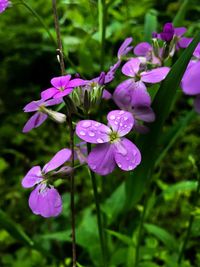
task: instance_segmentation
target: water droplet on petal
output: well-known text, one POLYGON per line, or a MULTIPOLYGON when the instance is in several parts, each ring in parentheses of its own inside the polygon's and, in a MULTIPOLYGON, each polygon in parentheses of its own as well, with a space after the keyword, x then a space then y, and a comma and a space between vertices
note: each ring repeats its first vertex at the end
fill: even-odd
POLYGON ((97 168, 96 165, 92 165, 91 168, 94 170, 97 168))
POLYGON ((87 135, 86 134, 84 131, 80 131, 80 135, 83 136, 87 135))
POLYGON ((115 120, 116 117, 113 115, 112 114, 109 118, 111 119, 109 120, 115 120))
POLYGON ((122 122, 121 124, 120 122, 120 126, 123 126, 122 122))
POLYGON ((124 117, 124 121, 127 121, 128 119, 128 117, 124 117))
POLYGON ((129 161, 131 159, 128 157, 126 157, 126 160, 129 161))
POLYGON ((126 112, 123 111, 120 111, 119 114, 122 115, 126 112))
POLYGON ((94 137, 95 135, 95 133, 91 131, 89 132, 89 136, 94 137))
POLYGON ((118 165, 120 169, 122 166, 119 162, 118 165))
POLYGON ((128 170, 132 170, 134 168, 132 166, 128 166, 128 170))
POLYGON ((93 125, 96 127, 98 127, 102 124, 98 122, 97 122, 93 125))
POLYGON ((115 120, 114 124, 118 125, 118 122, 116 121, 115 120))
POLYGON ((82 127, 87 128, 91 126, 91 122, 89 121, 85 121, 82 123, 82 127))
POLYGON ((97 141, 97 143, 103 143, 104 141, 100 138, 98 138, 97 141))

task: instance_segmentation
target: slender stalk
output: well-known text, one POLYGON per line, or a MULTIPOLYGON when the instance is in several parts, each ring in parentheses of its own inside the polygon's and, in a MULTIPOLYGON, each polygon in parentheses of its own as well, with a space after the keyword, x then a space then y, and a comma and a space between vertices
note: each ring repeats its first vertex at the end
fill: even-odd
POLYGON ((101 45, 100 57, 100 62, 101 70, 105 69, 104 68, 105 52, 105 48, 106 30, 107 12, 106 0, 98 0, 98 8, 99 26, 100 41, 101 45))
MULTIPOLYGON (((65 97, 64 100, 66 105, 67 111, 67 121, 69 129, 70 135, 70 148, 72 152, 71 160, 71 164, 72 170, 70 177, 71 177, 71 194, 70 198, 71 216, 72 240, 72 267, 76 267, 76 242, 75 221, 75 201, 74 197, 75 193, 75 181, 74 176, 75 172, 74 167, 74 133, 72 117, 72 111, 71 107, 72 103, 69 97, 65 97)), ((54 15, 55 28, 57 39, 57 44, 58 48, 57 51, 59 58, 59 62, 62 76, 65 75, 65 67, 63 51, 62 46, 61 35, 60 31, 58 15, 57 10, 57 2, 56 0, 52 0, 53 13, 54 15)))
MULTIPOLYGON (((187 229, 185 238, 179 254, 178 261, 178 265, 181 266, 182 259, 190 236, 192 227, 195 217, 195 216, 192 212, 189 219, 189 221, 187 229)), ((194 198, 194 205, 193 203, 194 209, 196 205, 199 197, 200 191, 200 175, 199 171, 196 166, 195 164, 194 168, 195 167, 197 175, 197 179, 198 183, 196 192, 194 198)))
POLYGON ((63 51, 61 37, 60 29, 59 24, 59 22, 57 10, 57 0, 52 0, 52 4, 54 17, 55 28, 57 39, 57 43, 58 47, 57 51, 59 59, 60 66, 62 75, 66 74, 65 73, 65 67, 63 51))
MULTIPOLYGON (((103 266, 106 267, 107 267, 107 259, 105 247, 105 238, 103 226, 102 221, 102 219, 100 207, 100 202, 97 188, 97 184, 95 174, 96 173, 92 172, 88 167, 89 174, 91 178, 93 190, 95 203, 97 216, 98 229, 100 241, 102 256, 103 262, 103 266)), ((88 142, 87 145, 88 155, 91 150, 91 146, 88 142)))
POLYGON ((149 194, 148 195, 149 189, 148 191, 144 201, 143 209, 140 220, 139 224, 138 233, 136 248, 135 253, 135 262, 134 267, 138 267, 139 263, 140 249, 142 234, 143 230, 143 226, 145 218, 147 206, 149 194))

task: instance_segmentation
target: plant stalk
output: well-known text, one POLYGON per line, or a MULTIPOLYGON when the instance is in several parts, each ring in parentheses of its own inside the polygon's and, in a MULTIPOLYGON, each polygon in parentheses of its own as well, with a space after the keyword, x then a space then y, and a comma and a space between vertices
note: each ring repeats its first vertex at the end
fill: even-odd
MULTIPOLYGON (((103 262, 103 266, 106 267, 107 267, 107 257, 105 248, 105 238, 103 226, 102 221, 102 219, 100 207, 100 202, 98 193, 97 184, 96 180, 95 173, 88 168, 88 171, 91 178, 93 190, 95 203, 97 216, 98 229, 100 241, 102 256, 103 262)), ((88 142, 87 144, 87 148, 88 154, 89 154, 91 150, 91 146, 88 142)))
MULTIPOLYGON (((72 171, 70 176, 71 180, 70 179, 71 185, 70 208, 71 208, 71 219, 72 239, 72 267, 76 267, 76 242, 75 221, 75 197, 74 199, 75 193, 75 183, 74 156, 74 133, 72 117, 72 111, 70 107, 71 99, 65 96, 64 100, 66 105, 67 111, 67 121, 69 129, 70 135, 70 147, 72 154, 71 159, 71 163, 72 171)), ((65 75, 65 69, 64 56, 62 46, 61 35, 60 31, 58 15, 57 10, 57 2, 56 0, 52 0, 52 3, 54 18, 56 35, 57 39, 57 45, 58 47, 57 52, 58 54, 60 67, 62 76, 65 75)))

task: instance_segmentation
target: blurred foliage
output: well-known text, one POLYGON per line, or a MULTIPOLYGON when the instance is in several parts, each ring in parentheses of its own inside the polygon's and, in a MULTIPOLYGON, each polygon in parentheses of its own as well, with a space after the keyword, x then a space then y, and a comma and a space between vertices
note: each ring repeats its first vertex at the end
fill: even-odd
MULTIPOLYGON (((63 125, 57 125, 53 122, 49 121, 37 129, 25 135, 21 131, 28 117, 22 111, 23 106, 32 100, 38 100, 41 89, 48 88, 50 79, 54 76, 59 75, 59 67, 55 53, 56 47, 47 33, 36 18, 22 5, 14 0, 12 7, 0 15, 0 82, 1 86, 0 103, 0 197, 1 201, 0 226, 0 266, 4 267, 65 266, 71 266, 70 221, 69 192, 71 187, 68 179, 59 185, 59 191, 63 193, 64 211, 62 215, 55 219, 46 220, 31 213, 27 203, 29 192, 21 188, 21 179, 31 166, 38 164, 42 165, 49 160, 56 151, 68 145, 67 133, 68 129, 63 125)), ((152 192, 147 207, 144 231, 140 256, 141 262, 139 267, 178 267, 176 263, 180 246, 185 234, 191 212, 195 213, 195 219, 192 230, 192 236, 188 244, 182 267, 200 267, 199 239, 200 235, 200 206, 193 207, 193 194, 197 187, 196 174, 188 157, 192 155, 198 164, 200 145, 200 120, 199 116, 194 116, 193 120, 183 129, 168 152, 157 166, 153 177, 153 181, 145 193, 152 192)), ((68 73, 79 73, 87 78, 95 77, 100 71, 99 66, 100 48, 98 26, 98 9, 97 0, 59 0, 59 13, 68 73)), ((105 215, 107 226, 106 234, 109 254, 109 267, 132 267, 135 255, 135 244, 138 224, 144 201, 143 200, 128 212, 124 212, 123 201, 125 197, 125 189, 121 182, 125 180, 127 174, 116 171, 112 175, 97 178, 102 201, 102 210, 105 215)), ((122 41, 128 36, 133 36, 135 44, 147 38, 150 28, 144 28, 144 21, 149 19, 149 14, 156 16, 158 22, 157 26, 160 30, 163 23, 173 20, 181 5, 182 1, 162 0, 107 0, 108 7, 106 39, 106 70, 115 62, 117 49, 122 41)), ((77 170, 76 183, 77 238, 78 262, 85 267, 101 266, 98 236, 91 184, 86 169, 77 170)), ((200 28, 200 8, 197 0, 191 0, 188 6, 183 25, 188 28, 188 36, 193 36, 200 28)), ((51 1, 34 0, 27 0, 28 4, 41 16, 51 33, 55 37, 51 6, 51 1)), ((178 100, 164 130, 166 132, 192 109, 191 99, 178 96, 178 100)), ((99 111, 99 117, 103 116, 103 111, 99 111)))

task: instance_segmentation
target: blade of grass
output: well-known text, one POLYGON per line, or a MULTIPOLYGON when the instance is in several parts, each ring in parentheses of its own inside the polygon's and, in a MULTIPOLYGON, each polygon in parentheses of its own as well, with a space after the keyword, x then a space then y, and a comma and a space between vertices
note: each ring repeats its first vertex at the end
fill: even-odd
POLYGON ((189 6, 189 0, 184 0, 177 13, 175 17, 174 16, 173 24, 175 27, 182 26, 183 21, 184 21, 185 16, 189 6))

